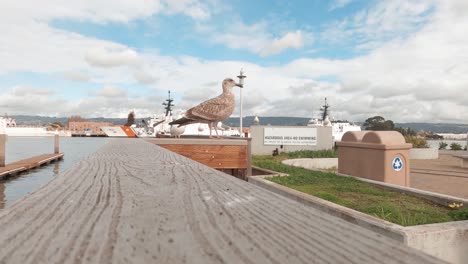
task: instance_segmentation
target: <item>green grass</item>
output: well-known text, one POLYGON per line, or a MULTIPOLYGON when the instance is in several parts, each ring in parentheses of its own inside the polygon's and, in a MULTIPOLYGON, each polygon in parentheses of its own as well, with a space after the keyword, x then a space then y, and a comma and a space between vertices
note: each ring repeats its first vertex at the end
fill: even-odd
MULTIPOLYGON (((298 156, 303 157, 304 153, 283 153, 275 157, 269 156, 253 156, 253 164, 260 167, 288 174, 291 176, 281 176, 266 178, 274 182, 302 192, 307 193, 343 206, 404 226, 420 225, 424 224, 446 222, 458 220, 468 220, 468 210, 456 210, 435 204, 426 200, 396 192, 382 189, 370 184, 348 177, 338 176, 334 173, 318 171, 313 171, 281 164, 282 160, 298 156)), ((322 152, 318 154, 307 153, 307 156, 317 156, 335 155, 331 153, 326 154, 322 152)))

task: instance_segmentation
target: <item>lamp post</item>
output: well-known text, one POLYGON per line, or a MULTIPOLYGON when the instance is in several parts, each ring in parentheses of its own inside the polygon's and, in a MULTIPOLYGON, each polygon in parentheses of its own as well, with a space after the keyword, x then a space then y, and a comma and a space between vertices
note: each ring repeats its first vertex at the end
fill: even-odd
POLYGON ((248 76, 245 76, 243 73, 243 69, 241 68, 239 77, 238 75, 237 77, 239 78, 240 90, 240 137, 243 137, 243 109, 242 92, 244 83, 244 79, 248 76))

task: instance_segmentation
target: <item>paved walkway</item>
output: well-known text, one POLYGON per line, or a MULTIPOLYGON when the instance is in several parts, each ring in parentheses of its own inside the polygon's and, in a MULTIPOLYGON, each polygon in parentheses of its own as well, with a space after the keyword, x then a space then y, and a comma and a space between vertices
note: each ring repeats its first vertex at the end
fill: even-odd
POLYGON ((410 181, 411 187, 424 190, 440 193, 463 198, 468 198, 468 168, 461 168, 459 159, 452 157, 453 153, 447 152, 441 152, 439 155, 439 159, 435 160, 411 160, 411 177, 410 181))
POLYGON ((0 212, 0 263, 268 263, 437 263, 441 261, 406 246, 400 243, 326 213, 222 173, 140 139, 123 139, 111 141, 98 151, 55 178, 47 185, 0 212))

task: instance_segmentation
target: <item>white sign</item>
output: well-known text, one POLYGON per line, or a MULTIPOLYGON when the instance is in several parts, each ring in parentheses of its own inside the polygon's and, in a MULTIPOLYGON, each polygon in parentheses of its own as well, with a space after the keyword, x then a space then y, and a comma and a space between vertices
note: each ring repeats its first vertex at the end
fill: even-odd
POLYGON ((317 145, 317 129, 312 127, 264 127, 264 145, 317 145))

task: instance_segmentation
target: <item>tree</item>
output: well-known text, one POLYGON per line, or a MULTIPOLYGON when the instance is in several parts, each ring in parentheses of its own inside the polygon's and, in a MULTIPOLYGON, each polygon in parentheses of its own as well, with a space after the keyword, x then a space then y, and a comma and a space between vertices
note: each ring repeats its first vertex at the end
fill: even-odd
POLYGON ((400 132, 403 136, 415 136, 417 135, 416 131, 415 131, 412 129, 408 127, 409 128, 397 127, 393 130, 400 132))
POLYGON ((394 122, 391 120, 386 120, 381 116, 375 116, 369 118, 364 122, 363 126, 366 130, 383 131, 394 130, 395 128, 394 122))
POLYGON ((55 122, 50 125, 53 127, 59 129, 63 128, 65 126, 60 122, 55 122))
POLYGON ((87 120, 78 115, 73 115, 69 117, 68 122, 83 122, 87 121, 87 120))
POLYGON ((127 123, 126 122, 125 126, 130 126, 134 124, 135 122, 135 115, 134 111, 132 111, 128 114, 127 123))

